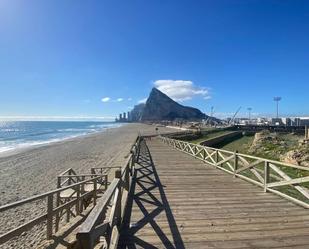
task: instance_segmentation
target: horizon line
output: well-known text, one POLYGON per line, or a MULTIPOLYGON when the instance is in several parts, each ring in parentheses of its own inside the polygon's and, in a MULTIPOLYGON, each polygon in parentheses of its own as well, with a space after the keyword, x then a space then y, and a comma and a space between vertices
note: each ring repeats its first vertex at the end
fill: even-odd
POLYGON ((17 115, 19 116, 0 116, 0 121, 114 121, 116 117, 112 116, 35 116, 31 115, 27 116, 21 116, 17 115))

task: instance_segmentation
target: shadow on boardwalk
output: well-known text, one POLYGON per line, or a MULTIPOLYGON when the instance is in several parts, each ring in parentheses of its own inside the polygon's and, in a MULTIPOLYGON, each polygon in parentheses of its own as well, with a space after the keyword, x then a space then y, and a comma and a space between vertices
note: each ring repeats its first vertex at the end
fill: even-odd
POLYGON ((127 211, 125 215, 124 226, 121 235, 118 248, 126 248, 130 249, 139 248, 157 248, 151 243, 155 241, 166 248, 176 248, 183 249, 184 245, 173 215, 164 191, 164 187, 161 183, 157 173, 150 153, 145 141, 142 141, 141 150, 138 162, 135 167, 135 172, 128 202, 127 211), (168 236, 162 228, 157 224, 156 219, 159 216, 167 221, 168 227, 168 233, 172 236, 168 236), (151 242, 144 241, 141 237, 145 238, 145 236, 139 236, 139 233, 145 233, 146 230, 151 242), (135 217, 131 217, 133 213, 135 217))

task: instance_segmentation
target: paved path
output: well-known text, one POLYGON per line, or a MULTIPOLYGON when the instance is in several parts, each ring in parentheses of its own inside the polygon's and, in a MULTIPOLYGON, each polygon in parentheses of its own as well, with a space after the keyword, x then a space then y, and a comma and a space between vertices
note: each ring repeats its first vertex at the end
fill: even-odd
POLYGON ((230 248, 291 248, 295 249, 304 248, 309 249, 309 211, 270 193, 265 193, 259 188, 212 167, 186 154, 177 151, 157 140, 153 139, 143 146, 131 192, 126 217, 126 225, 123 229, 119 243, 119 248, 217 248, 221 249, 230 248))

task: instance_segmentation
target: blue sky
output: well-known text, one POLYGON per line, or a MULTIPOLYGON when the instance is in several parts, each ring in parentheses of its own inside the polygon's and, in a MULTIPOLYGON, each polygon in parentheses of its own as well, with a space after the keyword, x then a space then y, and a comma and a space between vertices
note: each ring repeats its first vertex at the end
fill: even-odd
POLYGON ((243 106, 243 116, 247 107, 252 107, 254 113, 271 115, 275 113, 274 96, 282 96, 279 112, 283 115, 308 115, 309 71, 309 1, 261 0, 248 0, 244 1, 228 0, 165 1, 161 0, 104 1, 54 0, 0 0, 0 116, 23 116, 34 117, 38 116, 75 117, 114 117, 118 112, 126 111, 148 95, 153 86, 159 86, 183 104, 197 107, 208 114, 212 105, 218 116, 235 112, 238 107, 243 106), (104 103, 103 98, 110 98, 104 103))

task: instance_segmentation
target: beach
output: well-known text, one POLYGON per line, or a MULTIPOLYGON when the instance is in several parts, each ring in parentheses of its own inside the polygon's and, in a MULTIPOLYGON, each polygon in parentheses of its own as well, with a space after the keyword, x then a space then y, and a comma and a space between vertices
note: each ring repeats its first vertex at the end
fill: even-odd
MULTIPOLYGON (((126 157, 130 151, 131 146, 139 132, 142 134, 154 134, 157 126, 142 124, 127 124, 120 127, 107 129, 105 131, 70 139, 64 141, 16 152, 10 152, 10 154, 0 156, 0 190, 1 192, 0 205, 2 205, 24 199, 56 188, 56 176, 69 168, 73 169, 78 173, 84 173, 89 174, 91 167, 123 166, 126 157)), ((0 218, 0 234, 21 224, 19 220, 24 220, 25 210, 18 209, 13 212, 5 211, 5 218, 0 218)), ((41 240, 45 238, 45 233, 41 229, 37 231, 36 236, 24 235, 24 242, 29 240, 29 244, 22 245, 18 243, 18 239, 12 244, 7 242, 4 248, 35 248, 41 240)), ((27 206, 26 213, 33 214, 39 214, 43 208, 40 202, 27 206)), ((159 127, 159 132, 175 132, 175 130, 163 127, 159 127)))

